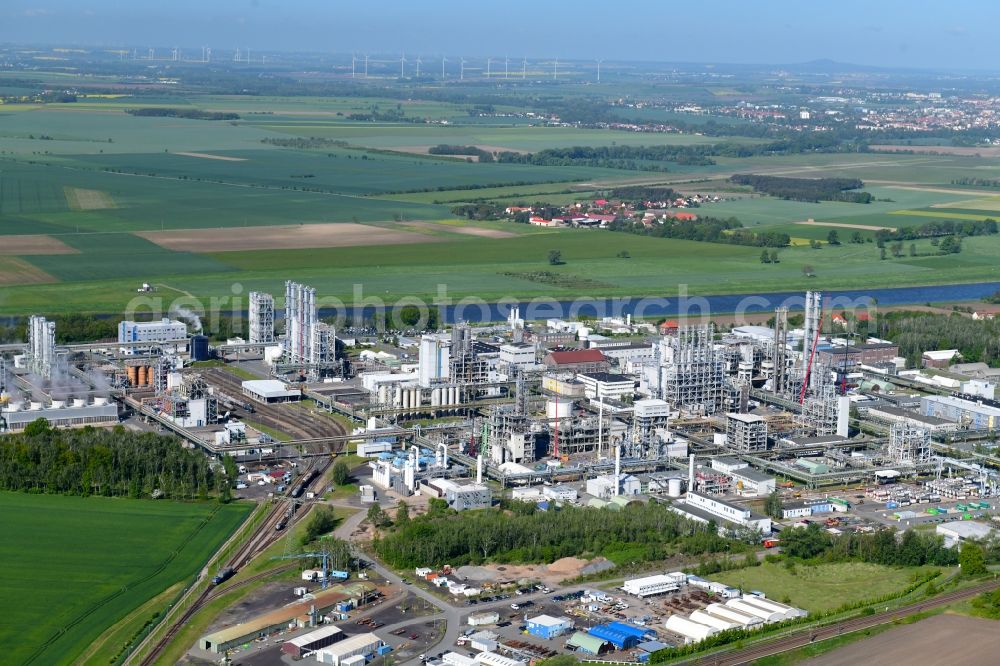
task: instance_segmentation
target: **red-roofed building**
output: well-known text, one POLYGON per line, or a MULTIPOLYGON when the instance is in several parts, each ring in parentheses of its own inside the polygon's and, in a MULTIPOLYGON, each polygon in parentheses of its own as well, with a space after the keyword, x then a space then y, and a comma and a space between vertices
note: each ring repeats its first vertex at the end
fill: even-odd
POLYGON ((553 370, 570 371, 578 373, 607 372, 609 368, 609 360, 600 349, 579 349, 581 350, 550 351, 543 359, 543 364, 548 368, 553 370))
POLYGON ((693 221, 697 220, 697 216, 693 213, 687 212, 668 212, 667 215, 675 219, 683 221, 693 221))
POLYGON ((608 204, 608 201, 605 199, 598 199, 593 202, 595 205, 600 206, 604 206, 608 204))
POLYGON ((674 334, 678 331, 679 325, 676 320, 666 320, 659 325, 659 330, 662 335, 674 334))
POLYGON ((537 216, 533 216, 529 218, 529 224, 537 226, 556 226, 559 224, 554 220, 547 220, 541 217, 537 216))

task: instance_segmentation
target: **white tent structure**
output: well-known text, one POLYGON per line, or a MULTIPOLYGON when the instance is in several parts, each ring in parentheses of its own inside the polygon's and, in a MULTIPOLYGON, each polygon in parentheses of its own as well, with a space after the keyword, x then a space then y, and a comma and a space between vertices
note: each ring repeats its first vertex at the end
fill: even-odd
POLYGON ((745 602, 761 608, 765 610, 782 613, 783 619, 788 620, 805 617, 809 614, 806 611, 764 598, 753 595, 746 595, 741 599, 745 602))
POLYGON ((784 612, 777 612, 747 603, 743 598, 739 599, 732 599, 726 602, 726 606, 734 609, 760 618, 764 623, 769 624, 780 622, 786 618, 784 612))
POLYGON ((691 620, 722 631, 733 629, 743 629, 742 624, 726 618, 701 610, 696 610, 689 615, 691 620))
POLYGON ((712 603, 705 610, 716 616, 728 619, 741 624, 743 628, 753 628, 762 625, 764 621, 760 617, 740 611, 734 608, 718 603, 712 603))
POLYGON ((681 615, 671 615, 664 624, 667 630, 684 638, 686 643, 694 643, 699 642, 717 633, 718 629, 691 620, 681 615))

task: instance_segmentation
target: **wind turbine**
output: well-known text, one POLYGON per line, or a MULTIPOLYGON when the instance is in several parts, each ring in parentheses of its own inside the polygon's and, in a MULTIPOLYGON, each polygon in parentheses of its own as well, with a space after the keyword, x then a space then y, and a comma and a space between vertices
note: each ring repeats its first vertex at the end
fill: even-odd
POLYGON ((556 58, 553 62, 553 79, 557 81, 558 73, 558 59, 556 58))
POLYGON ((601 77, 601 65, 603 61, 599 59, 595 62, 597 62, 597 83, 600 83, 601 77))
POLYGON ((441 65, 441 80, 445 80, 446 76, 445 67, 445 63, 447 62, 446 58, 443 54, 442 56, 441 65))
POLYGON ((356 74, 356 54, 352 54, 352 77, 350 78, 354 79, 356 74))
POLYGON ((487 73, 486 75, 487 79, 491 78, 491 70, 492 58, 488 56, 487 61, 487 73))
POLYGON ((526 79, 526 59, 525 57, 522 61, 522 79, 526 79))
POLYGON ((416 60, 416 78, 420 79, 420 67, 422 62, 420 57, 418 56, 416 60))
POLYGON ((367 80, 368 76, 368 67, 369 57, 367 54, 364 56, 365 64, 364 71, 364 75, 367 80))
POLYGON ((406 61, 405 54, 404 52, 401 56, 400 61, 400 78, 404 78, 405 74, 404 73, 404 66, 406 61))
POLYGON ((464 81, 464 72, 465 62, 466 62, 464 57, 461 58, 460 80, 464 81))
POLYGON ((504 77, 505 79, 509 78, 509 57, 505 55, 505 59, 504 63, 505 65, 504 72, 504 77))

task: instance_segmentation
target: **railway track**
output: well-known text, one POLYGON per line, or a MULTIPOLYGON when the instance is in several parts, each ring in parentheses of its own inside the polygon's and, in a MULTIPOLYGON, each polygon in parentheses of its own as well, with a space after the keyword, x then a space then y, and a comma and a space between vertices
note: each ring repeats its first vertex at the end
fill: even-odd
MULTIPOLYGON (((302 410, 282 405, 255 405, 255 411, 249 419, 298 438, 320 440, 345 434, 342 426, 334 421, 316 417, 302 410)), ((234 583, 206 587, 176 619, 172 620, 168 629, 149 652, 141 660, 128 662, 148 666, 155 663, 192 617, 212 601, 228 593, 270 576, 294 569, 297 564, 286 564, 234 583)), ((228 559, 222 568, 229 567, 238 571, 280 538, 286 532, 276 529, 280 522, 287 519, 286 530, 306 514, 308 509, 291 513, 291 519, 286 518, 289 511, 285 501, 278 501, 262 522, 228 559)), ((229 373, 215 369, 209 369, 204 373, 208 381, 235 396, 241 395, 242 389, 240 380, 229 373)), ((340 447, 327 444, 321 457, 313 458, 304 470, 304 474, 315 469, 320 479, 330 465, 332 459, 325 454, 338 452, 340 447)))
MULTIPOLYGON (((344 435, 344 428, 337 423, 329 419, 318 418, 302 410, 285 405, 254 404, 254 414, 248 415, 249 419, 288 434, 297 439, 316 440, 344 435)), ((240 380, 230 373, 215 368, 204 371, 204 375, 207 381, 221 388, 234 397, 241 396, 242 388, 240 380)), ((331 453, 336 452, 327 447, 331 453)))
MULTIPOLYGON (((137 662, 141 666, 149 666, 157 660, 193 616, 207 604, 213 600, 235 590, 267 577, 293 569, 297 564, 288 564, 227 585, 209 586, 202 590, 191 605, 178 617, 172 621, 166 632, 147 655, 137 662)), ((277 503, 253 533, 236 551, 228 560, 226 566, 239 570, 278 539, 284 533, 276 531, 275 527, 285 514, 286 508, 284 503, 277 503)))
POLYGON ((975 586, 939 595, 931 599, 890 610, 853 618, 819 628, 803 629, 778 639, 728 654, 711 655, 690 663, 694 663, 700 666, 739 666, 751 663, 758 659, 806 646, 812 643, 863 630, 898 620, 920 612, 965 599, 1000 587, 1000 581, 995 580, 975 586))

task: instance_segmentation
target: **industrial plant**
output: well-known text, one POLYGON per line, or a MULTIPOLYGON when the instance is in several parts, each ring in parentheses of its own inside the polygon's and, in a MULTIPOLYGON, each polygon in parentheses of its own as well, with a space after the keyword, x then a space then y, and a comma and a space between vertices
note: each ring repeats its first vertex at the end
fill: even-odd
MULTIPOLYGON (((657 503, 694 524, 717 526, 721 535, 770 548, 780 543, 782 530, 820 519, 832 529, 910 528, 955 512, 966 524, 938 526, 952 546, 990 526, 979 522, 998 493, 996 472, 982 461, 1000 415, 992 373, 955 363, 950 384, 924 368, 909 368, 893 342, 870 337, 858 341, 835 323, 820 292, 805 293, 800 327, 787 307, 777 308, 768 324, 718 327, 710 322, 644 321, 613 317, 584 321, 523 319, 515 306, 505 323, 455 323, 439 331, 338 331, 320 317, 315 289, 289 280, 281 310, 270 293, 252 292, 249 299, 248 335, 212 344, 196 320, 122 321, 117 341, 58 345, 54 322, 32 316, 26 343, 0 359, 0 429, 19 433, 40 417, 57 427, 113 425, 125 419, 175 434, 214 459, 228 454, 241 466, 235 489, 252 499, 257 484, 270 496, 293 500, 272 529, 280 533, 314 491, 308 489, 322 466, 297 479, 291 461, 349 453, 366 461, 356 469, 359 507, 389 502, 436 502, 456 512, 474 512, 512 501, 528 502, 545 511, 569 505, 610 512, 657 503), (762 501, 783 491, 781 507, 763 514, 762 501), (863 494, 846 497, 848 483, 863 494)), ((804 617, 804 611, 683 572, 668 572, 627 580, 620 590, 591 590, 533 618, 524 613, 525 634, 582 654, 626 654, 638 660, 659 648, 696 643, 727 629, 750 629, 804 617), (591 617, 586 629, 572 615, 591 617), (628 610, 636 598, 644 613, 628 610)), ((367 633, 353 639, 300 618, 294 621, 314 631, 286 644, 288 651, 346 664, 390 649, 388 637, 367 633)), ((463 644, 480 646, 478 658, 448 652, 439 663, 525 663, 558 650, 479 628, 463 644)), ((284 629, 291 610, 206 635, 197 649, 212 654, 284 629)), ((484 586, 426 569, 417 570, 434 587, 471 603, 485 596, 484 586)), ((334 607, 321 594, 295 607, 328 612, 334 607)), ((496 613, 480 613, 485 624, 500 622, 496 613)), ((348 616, 333 609, 329 623, 348 616)))

